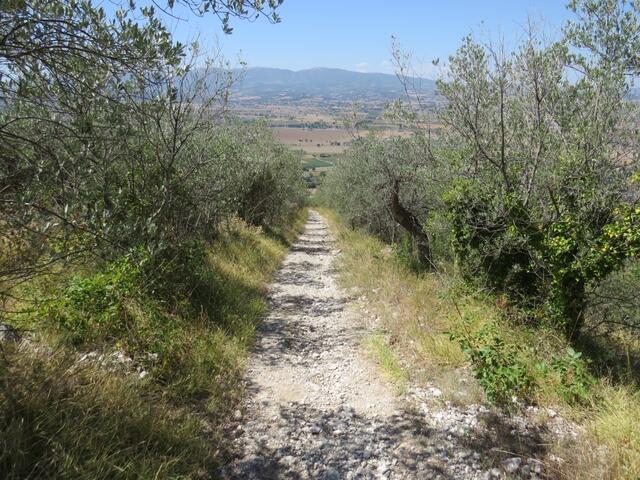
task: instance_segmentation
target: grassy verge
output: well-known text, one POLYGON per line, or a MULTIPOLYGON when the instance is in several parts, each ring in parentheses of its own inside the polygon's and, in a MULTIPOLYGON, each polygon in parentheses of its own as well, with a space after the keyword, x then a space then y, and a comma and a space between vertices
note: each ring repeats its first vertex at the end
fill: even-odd
POLYGON ((207 478, 225 454, 229 443, 220 427, 235 407, 242 393, 240 383, 246 353, 266 306, 266 288, 289 246, 303 226, 307 213, 302 211, 288 229, 267 233, 238 221, 231 222, 217 240, 193 257, 195 262, 184 261, 185 272, 167 267, 171 281, 141 286, 144 276, 125 259, 95 271, 90 269, 24 286, 23 295, 33 295, 28 304, 37 306, 11 318, 9 322, 32 333, 33 340, 28 346, 5 345, 0 358, 0 478, 13 479, 36 478, 207 478), (115 366, 81 359, 86 354, 95 359, 110 357, 115 352, 126 360, 115 366))
MULTIPOLYGON (((451 340, 449 333, 452 327, 461 323, 455 304, 449 301, 449 289, 453 284, 443 284, 440 278, 415 274, 411 268, 395 255, 391 248, 376 238, 359 231, 354 231, 342 225, 333 212, 328 210, 321 210, 323 215, 327 218, 342 250, 338 266, 342 285, 355 290, 366 298, 368 309, 380 317, 382 325, 397 351, 413 366, 409 374, 413 377, 435 379, 442 385, 450 384, 448 399, 460 403, 467 403, 479 400, 483 394, 472 382, 467 381, 470 377, 464 355, 458 344, 451 340), (457 375, 451 375, 451 371, 456 371, 457 375)), ((495 312, 490 307, 470 297, 462 307, 464 314, 478 324, 492 318, 495 312)))
POLYGON ((407 372, 402 366, 396 354, 390 346, 387 339, 381 334, 374 334, 365 339, 365 346, 377 360, 381 369, 394 384, 399 392, 403 392, 407 382, 408 378, 407 372))
POLYGON ((564 459, 556 471, 559 478, 610 479, 640 479, 640 398, 636 384, 627 375, 623 377, 614 371, 600 369, 572 350, 563 338, 551 329, 520 324, 507 314, 509 307, 505 299, 470 291, 451 274, 418 273, 388 245, 371 236, 345 227, 331 210, 322 210, 336 236, 342 251, 339 268, 342 284, 365 297, 369 311, 380 317, 385 336, 392 339, 393 351, 388 352, 389 344, 376 342, 379 361, 382 365, 400 355, 410 367, 406 373, 398 374, 399 362, 391 362, 392 377, 411 376, 413 381, 431 380, 443 390, 445 398, 459 404, 491 400, 509 409, 518 408, 510 403, 512 395, 518 396, 520 403, 551 407, 585 428, 577 443, 559 443, 549 447, 548 452, 564 459))
POLYGON ((150 478, 205 477, 207 470, 213 468, 215 459, 209 443, 211 436, 204 432, 198 416, 164 401, 161 390, 141 386, 132 378, 106 373, 90 365, 77 370, 74 356, 65 351, 44 354, 7 347, 0 372, 2 379, 0 426, 2 433, 0 460, 0 475, 7 479, 76 478, 150 478))

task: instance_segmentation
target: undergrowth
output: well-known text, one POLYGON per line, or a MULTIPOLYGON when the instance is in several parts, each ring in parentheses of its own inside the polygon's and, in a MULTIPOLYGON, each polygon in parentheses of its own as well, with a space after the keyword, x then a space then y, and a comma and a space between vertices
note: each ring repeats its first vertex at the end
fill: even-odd
POLYGON ((5 347, 0 373, 2 384, 0 391, 0 473, 4 479, 46 479, 71 478, 112 479, 206 477, 206 472, 215 464, 210 442, 216 438, 206 435, 197 416, 167 404, 158 388, 143 388, 132 378, 104 372, 93 366, 78 366, 73 355, 65 350, 48 353, 5 347))
POLYGON ((177 260, 152 269, 165 275, 149 275, 148 258, 138 251, 99 268, 84 265, 71 275, 53 276, 25 285, 22 291, 26 307, 9 321, 33 339, 27 346, 7 348, 0 357, 0 443, 0 478, 43 478, 207 478, 216 464, 226 453, 227 445, 218 427, 236 407, 241 392, 240 381, 246 353, 266 307, 266 288, 286 251, 303 226, 307 213, 301 212, 289 228, 268 233, 237 220, 230 222, 210 245, 186 245, 177 260), (139 370, 126 371, 79 359, 87 352, 98 354, 120 353, 139 370))
POLYGON ((640 477, 640 430, 637 423, 640 413, 640 399, 633 374, 622 375, 609 364, 608 370, 595 364, 596 352, 591 348, 586 356, 579 352, 554 330, 543 325, 532 326, 513 316, 513 310, 505 299, 473 290, 460 281, 450 267, 446 273, 421 272, 408 262, 400 249, 390 247, 371 235, 346 227, 332 210, 323 209, 338 240, 341 251, 339 268, 342 284, 364 297, 369 309, 379 315, 386 332, 396 340, 392 352, 379 351, 379 362, 390 355, 401 355, 411 367, 405 374, 434 381, 443 389, 445 398, 463 404, 488 401, 507 411, 519 410, 528 405, 546 406, 561 411, 565 417, 584 427, 585 432, 575 443, 551 445, 549 449, 565 460, 556 472, 561 478, 610 479, 630 479, 640 477))

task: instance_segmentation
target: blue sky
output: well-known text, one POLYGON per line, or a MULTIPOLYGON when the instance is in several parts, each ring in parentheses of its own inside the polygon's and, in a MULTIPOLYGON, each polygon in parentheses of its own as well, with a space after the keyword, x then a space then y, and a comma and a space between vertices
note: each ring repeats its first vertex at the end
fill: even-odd
POLYGON ((392 1, 388 0, 285 0, 279 11, 283 22, 273 25, 263 19, 254 22, 232 21, 233 35, 223 35, 218 19, 212 16, 201 18, 185 15, 186 20, 167 19, 177 39, 184 41, 198 37, 200 43, 209 48, 218 45, 224 56, 233 61, 240 58, 250 66, 261 66, 287 68, 296 70, 315 67, 334 67, 360 71, 392 73, 390 48, 392 35, 396 37, 403 49, 412 53, 414 62, 425 76, 433 77, 437 75, 430 63, 435 57, 444 60, 455 51, 463 36, 471 32, 484 38, 497 39, 502 36, 511 45, 523 36, 528 17, 542 26, 549 35, 557 35, 565 20, 570 17, 563 0, 449 0, 445 1, 417 0, 392 1))

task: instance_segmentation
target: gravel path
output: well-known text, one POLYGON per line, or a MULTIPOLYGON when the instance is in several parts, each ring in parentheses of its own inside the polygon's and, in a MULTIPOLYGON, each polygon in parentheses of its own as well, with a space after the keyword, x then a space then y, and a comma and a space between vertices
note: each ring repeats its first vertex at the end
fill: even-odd
POLYGON ((543 478, 541 464, 529 456, 495 455, 495 437, 516 443, 533 457, 540 442, 535 432, 525 424, 515 427, 482 406, 456 407, 438 401, 438 388, 412 388, 402 398, 379 376, 378 369, 362 351, 362 340, 366 334, 349 297, 337 285, 332 263, 337 254, 325 221, 317 212, 312 211, 304 232, 287 257, 271 289, 269 314, 265 319, 249 362, 246 404, 236 414, 236 424, 232 434, 237 458, 221 472, 223 479, 448 479, 543 478))

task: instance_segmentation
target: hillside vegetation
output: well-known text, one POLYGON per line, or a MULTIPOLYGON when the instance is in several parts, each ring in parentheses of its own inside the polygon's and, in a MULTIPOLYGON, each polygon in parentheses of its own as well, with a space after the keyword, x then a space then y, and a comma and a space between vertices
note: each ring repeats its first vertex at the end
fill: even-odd
MULTIPOLYGON (((636 420, 640 406, 640 396, 634 379, 637 368, 631 359, 637 351, 637 342, 627 336, 625 345, 631 356, 613 367, 595 359, 609 352, 592 349, 580 354, 552 328, 526 325, 516 322, 505 312, 503 298, 471 288, 454 273, 417 271, 409 252, 399 244, 392 246, 361 230, 353 230, 330 210, 323 210, 323 214, 328 218, 341 250, 341 257, 337 266, 343 285, 364 298, 368 313, 379 320, 381 331, 373 335, 366 347, 372 350, 386 374, 401 390, 405 384, 434 382, 442 391, 444 400, 462 406, 490 401, 507 413, 521 413, 529 406, 546 407, 585 428, 578 443, 561 438, 554 444, 544 446, 545 454, 540 457, 549 473, 560 478, 600 479, 605 478, 628 479, 637 477, 640 465, 639 432, 636 420), (478 338, 477 352, 472 352, 459 338, 460 334, 478 338), (486 363, 473 363, 474 354, 486 363), (565 461, 558 466, 557 457, 565 461)), ((548 415, 542 407, 537 420, 544 425, 548 415)))
MULTIPOLYGON (((265 308, 266 287, 306 216, 302 209, 305 193, 300 159, 275 141, 265 125, 242 126, 226 115, 224 106, 234 77, 214 61, 203 59, 195 44, 188 47, 174 41, 153 8, 122 7, 112 19, 90 2, 34 0, 2 3, 0 22, 0 210, 0 284, 2 341, 0 355, 0 477, 4 479, 49 478, 209 478, 229 448, 221 427, 242 392, 239 383, 246 351, 265 308)), ((230 30, 227 18, 272 15, 278 2, 203 2, 202 7, 221 18, 224 30, 230 30)))
MULTIPOLYGON (((461 374, 452 372, 469 366, 482 392, 452 390, 451 397, 467 403, 483 397, 508 411, 538 404, 562 409, 567 416, 587 427, 580 446, 561 453, 566 462, 565 478, 637 478, 640 471, 640 432, 637 427, 640 312, 639 306, 640 202, 637 125, 638 105, 628 100, 633 77, 638 71, 637 57, 629 49, 639 45, 640 11, 634 3, 584 0, 570 3, 575 18, 565 26, 563 38, 553 43, 541 41, 534 31, 512 53, 503 45, 484 44, 468 36, 447 64, 448 76, 437 84, 448 105, 436 114, 444 127, 435 134, 428 129, 430 115, 418 103, 396 104, 389 115, 415 127, 413 138, 380 140, 373 137, 357 140, 321 186, 316 201, 336 211, 340 220, 335 220, 345 253, 342 271, 346 284, 363 292, 382 319, 395 349, 418 370, 426 364, 445 385, 461 374)), ((394 52, 400 73, 411 70, 406 55, 394 52)))
MULTIPOLYGON (((398 388, 421 374, 440 383, 448 400, 462 404, 489 402, 508 414, 536 405, 559 413, 582 427, 576 441, 545 446, 547 454, 557 457, 549 474, 565 478, 630 479, 640 478, 640 218, 639 107, 632 99, 633 82, 640 73, 640 3, 623 0, 571 0, 572 16, 558 40, 550 41, 532 29, 515 50, 467 37, 446 65, 447 76, 437 83, 438 102, 412 90, 410 57, 394 47, 394 58, 406 103, 398 101, 387 112, 384 125, 396 123, 402 135, 354 137, 342 157, 303 163, 299 154, 276 141, 265 123, 237 121, 226 108, 238 72, 216 53, 207 58, 198 45, 177 43, 165 21, 174 9, 215 19, 225 33, 231 33, 230 18, 277 21, 281 0, 169 0, 140 7, 125 1, 112 14, 90 0, 7 0, 0 7, 0 479, 74 478, 107 479, 211 478, 235 454, 228 428, 243 394, 241 378, 248 350, 266 307, 267 286, 306 218, 305 167, 308 187, 319 185, 314 201, 323 208, 341 245, 340 274, 345 285, 358 291, 384 327, 366 342, 398 388)), ((286 75, 315 91, 337 75, 345 81, 335 94, 341 99, 362 85, 362 76, 326 70, 286 75)), ((382 76, 385 91, 396 90, 394 77, 382 76)), ((346 142, 328 139, 324 148, 344 149, 346 142)), ((315 450, 319 427, 307 425, 315 450)), ((246 82, 245 88, 269 90, 265 85, 246 82)))
POLYGON ((0 470, 3 478, 207 478, 227 455, 229 446, 220 426, 234 409, 242 393, 240 379, 247 349, 266 308, 265 288, 307 215, 301 213, 293 227, 278 231, 281 236, 270 235, 235 218, 221 234, 192 259, 192 274, 174 272, 173 281, 165 286, 174 293, 168 296, 139 285, 140 271, 125 260, 44 285, 31 285, 31 293, 46 300, 32 299, 37 309, 8 318, 24 333, 31 332, 29 344, 4 344, 0 375, 0 424, 3 434, 0 470))

